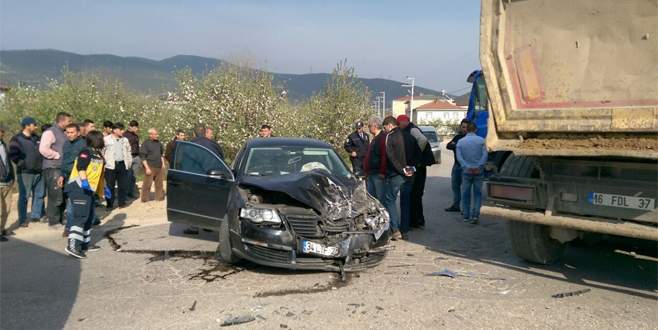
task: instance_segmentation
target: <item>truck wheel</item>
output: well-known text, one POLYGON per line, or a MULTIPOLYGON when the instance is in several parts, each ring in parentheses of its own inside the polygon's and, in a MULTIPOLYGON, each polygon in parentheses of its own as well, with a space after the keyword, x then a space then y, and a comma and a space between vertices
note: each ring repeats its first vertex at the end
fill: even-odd
MULTIPOLYGON (((563 253, 564 248, 564 244, 550 237, 550 227, 548 226, 517 221, 509 221, 508 225, 510 238, 514 253, 519 257, 527 261, 542 264, 548 264, 555 261, 560 258, 563 253)), ((535 158, 522 156, 510 155, 505 161, 501 169, 500 174, 504 176, 526 178, 538 178, 540 177, 535 158)))
POLYGON ((557 260, 562 256, 565 245, 550 237, 550 227, 548 226, 530 223, 515 221, 509 221, 508 227, 512 246, 514 253, 519 257, 527 261, 540 264, 549 264, 557 260))
POLYGON ((505 160, 500 170, 500 175, 505 176, 527 178, 539 178, 539 172, 536 166, 536 160, 532 157, 509 155, 505 160))
POLYGON ((230 239, 230 233, 228 220, 224 220, 221 224, 219 230, 219 242, 217 250, 217 253, 222 261, 229 264, 234 264, 240 261, 240 259, 232 250, 232 245, 230 239))

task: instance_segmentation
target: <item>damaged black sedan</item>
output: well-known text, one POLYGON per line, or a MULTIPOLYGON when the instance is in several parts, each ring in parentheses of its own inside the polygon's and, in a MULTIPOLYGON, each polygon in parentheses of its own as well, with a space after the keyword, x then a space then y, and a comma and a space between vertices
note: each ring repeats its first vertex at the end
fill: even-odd
POLYGON ((296 269, 309 269, 339 271, 358 270, 378 264, 385 256, 389 240, 389 216, 383 206, 366 192, 365 185, 352 174, 329 144, 316 140, 292 138, 270 138, 249 140, 236 157, 232 169, 213 153, 202 146, 187 142, 178 142, 167 180, 167 212, 169 221, 219 231, 218 255, 226 262, 233 263, 243 259, 263 265, 296 269))

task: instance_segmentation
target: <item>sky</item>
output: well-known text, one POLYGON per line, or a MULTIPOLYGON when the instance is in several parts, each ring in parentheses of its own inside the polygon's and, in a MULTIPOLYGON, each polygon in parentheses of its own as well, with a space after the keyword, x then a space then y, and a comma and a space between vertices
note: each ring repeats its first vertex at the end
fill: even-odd
POLYGON ((97 1, 89 0, 0 0, 0 49, 56 49, 84 54, 110 54, 161 59, 181 54, 211 57, 242 62, 246 61, 259 68, 281 73, 330 72, 339 60, 345 59, 355 68, 358 75, 365 78, 383 78, 401 81, 408 76, 415 76, 417 85, 460 94, 466 92, 466 76, 479 66, 478 54, 479 28, 479 0, 375 1, 343 0, 324 1, 308 0, 184 0, 112 0, 97 1))

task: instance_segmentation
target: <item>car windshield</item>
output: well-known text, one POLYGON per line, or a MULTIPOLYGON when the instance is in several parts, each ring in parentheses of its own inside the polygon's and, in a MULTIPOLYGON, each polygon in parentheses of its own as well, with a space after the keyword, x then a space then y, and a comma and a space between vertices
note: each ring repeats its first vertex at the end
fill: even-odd
POLYGON ((430 143, 435 143, 439 142, 436 132, 432 131, 422 131, 422 132, 427 139, 428 139, 430 143))
POLYGON ((347 177, 351 175, 349 171, 332 148, 313 148, 298 146, 283 146, 281 147, 257 147, 249 149, 245 167, 244 174, 248 176, 277 176, 310 171, 315 170, 324 170, 336 176, 347 177))

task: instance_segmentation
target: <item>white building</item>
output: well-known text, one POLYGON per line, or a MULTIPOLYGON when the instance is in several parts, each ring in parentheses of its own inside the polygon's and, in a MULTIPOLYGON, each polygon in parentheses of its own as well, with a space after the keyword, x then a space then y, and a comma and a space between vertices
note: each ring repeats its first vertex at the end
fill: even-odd
POLYGON ((422 125, 439 120, 446 124, 458 124, 466 115, 467 109, 455 105, 446 101, 440 100, 435 100, 419 106, 414 109, 414 119, 417 125, 422 125))
MULTIPOLYGON (((411 98, 410 96, 404 96, 396 98, 392 102, 392 115, 396 117, 400 115, 405 114, 409 115, 409 105, 411 98)), ((436 96, 428 95, 417 95, 419 96, 414 96, 413 105, 411 105, 414 109, 418 107, 431 102, 437 98, 436 96)))

